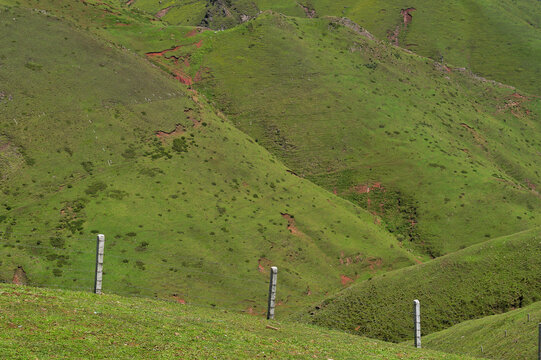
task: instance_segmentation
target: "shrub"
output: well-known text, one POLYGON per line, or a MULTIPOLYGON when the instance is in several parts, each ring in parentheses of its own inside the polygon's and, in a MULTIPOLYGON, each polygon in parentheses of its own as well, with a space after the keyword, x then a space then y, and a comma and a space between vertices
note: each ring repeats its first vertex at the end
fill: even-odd
POLYGON ((95 182, 88 186, 88 187, 85 191, 86 194, 92 196, 97 196, 97 194, 101 191, 105 190, 107 188, 107 184, 106 184, 102 181, 95 181, 95 182))

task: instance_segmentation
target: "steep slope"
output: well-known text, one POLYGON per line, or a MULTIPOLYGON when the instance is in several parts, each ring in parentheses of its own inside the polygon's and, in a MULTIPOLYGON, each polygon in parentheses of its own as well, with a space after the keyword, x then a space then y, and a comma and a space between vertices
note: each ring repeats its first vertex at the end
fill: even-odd
POLYGON ((93 279, 95 233, 106 234, 104 291, 174 298, 181 302, 209 304, 260 313, 264 311, 269 266, 276 265, 280 268, 279 302, 282 314, 309 303, 359 278, 364 278, 376 272, 413 264, 413 257, 398 246, 396 239, 374 224, 372 216, 359 208, 292 174, 271 155, 213 111, 204 98, 154 67, 146 59, 104 43, 45 11, 5 8, 0 14, 3 35, 0 39, 0 162, 1 182, 0 205, 1 254, 0 276, 3 280, 50 286, 91 288, 93 279))
POLYGON ((525 306, 540 300, 541 286, 540 268, 541 262, 538 255, 541 248, 540 239, 541 231, 538 229, 488 241, 426 263, 384 274, 355 285, 327 299, 301 316, 305 321, 327 327, 344 330, 361 335, 392 341, 404 341, 412 338, 412 305, 414 298, 421 301, 422 333, 425 335, 448 328, 466 320, 504 312, 525 306))
POLYGON ((421 250, 433 256, 438 256, 490 238, 530 228, 540 221, 541 199, 536 189, 541 180, 540 133, 541 100, 518 90, 485 80, 461 69, 453 69, 407 52, 373 41, 370 34, 345 19, 298 19, 267 12, 250 22, 224 32, 202 34, 209 38, 191 54, 191 71, 205 68, 206 72, 194 86, 206 94, 239 127, 280 158, 295 172, 383 218, 385 226, 407 243, 411 241, 421 250))
POLYGON ((502 314, 464 322, 445 330, 426 336, 423 340, 423 347, 431 349, 436 349, 452 353, 496 359, 516 360, 523 359, 535 359, 538 347, 538 325, 541 321, 541 302, 537 302, 529 306, 502 314))
MULTIPOLYGON (((155 22, 136 11, 138 2, 123 5, 118 1, 62 5, 48 0, 41 0, 39 8, 50 9, 112 41, 142 54, 180 81, 202 91, 240 128, 273 153, 296 173, 370 211, 374 216, 374 222, 381 222, 407 246, 413 242, 415 250, 434 257, 495 237, 527 229, 540 222, 541 201, 537 189, 540 182, 539 132, 540 98, 485 80, 461 68, 454 68, 372 41, 372 35, 351 21, 337 18, 303 20, 267 13, 232 30, 217 33, 183 26, 168 26, 163 22, 155 22)), ((147 1, 145 6, 154 6, 157 2, 147 1)))
POLYGON ((164 19, 174 24, 197 25, 203 23, 215 29, 230 27, 247 20, 259 11, 272 10, 293 16, 306 17, 345 16, 362 25, 379 38, 409 49, 438 61, 441 59, 458 67, 466 67, 483 76, 519 87, 523 90, 541 95, 541 86, 537 80, 541 75, 541 5, 539 1, 531 0, 514 1, 510 0, 455 0, 442 3, 426 0, 397 1, 383 0, 342 0, 338 1, 320 0, 297 1, 293 0, 279 0, 183 1, 134 0, 130 6, 158 15, 165 11, 164 19))
POLYGON ((0 357, 12 359, 45 358, 69 358, 164 359, 178 358, 191 359, 199 358, 240 359, 269 358, 274 359, 383 359, 395 359, 454 360, 471 358, 376 341, 311 326, 264 320, 252 317, 213 310, 158 301, 125 298, 118 296, 98 296, 79 292, 57 291, 2 285, 0 291, 1 318, 5 324, 0 330, 0 357))

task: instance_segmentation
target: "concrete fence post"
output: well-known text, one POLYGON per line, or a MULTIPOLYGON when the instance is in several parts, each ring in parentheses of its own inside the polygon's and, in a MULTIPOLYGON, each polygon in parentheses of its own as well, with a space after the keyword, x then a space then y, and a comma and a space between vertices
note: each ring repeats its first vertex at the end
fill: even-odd
POLYGON ((269 289, 268 302, 268 306, 267 319, 271 320, 274 319, 275 310, 276 290, 277 280, 277 276, 278 268, 273 266, 272 268, 271 266, 270 276, 269 289))
POLYGON ((414 302, 413 308, 414 310, 413 314, 414 318, 414 346, 417 348, 421 348, 421 327, 420 308, 420 304, 419 300, 415 299, 414 302))
POLYGON ((541 360, 541 323, 539 323, 538 338, 538 360, 541 360))
POLYGON ((105 237, 103 234, 97 235, 96 262, 95 275, 95 279, 94 294, 102 294, 102 285, 103 269, 104 251, 104 247, 105 237))

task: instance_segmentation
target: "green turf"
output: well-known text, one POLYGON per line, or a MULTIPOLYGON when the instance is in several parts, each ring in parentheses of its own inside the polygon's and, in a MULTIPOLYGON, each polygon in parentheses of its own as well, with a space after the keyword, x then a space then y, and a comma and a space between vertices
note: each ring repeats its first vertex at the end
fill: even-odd
POLYGON ((424 255, 437 256, 495 237, 520 231, 539 223, 541 204, 536 188, 540 181, 538 147, 541 141, 539 134, 540 99, 517 90, 487 81, 459 68, 449 68, 424 58, 367 39, 355 24, 338 19, 297 19, 266 12, 257 19, 227 31, 218 32, 198 30, 151 21, 130 7, 106 11, 102 3, 95 3, 91 10, 98 14, 105 11, 104 17, 85 15, 83 10, 72 7, 66 11, 53 2, 40 2, 41 7, 52 9, 78 24, 84 24, 88 18, 96 19, 89 27, 100 36, 142 54, 181 47, 162 56, 150 58, 156 65, 199 89, 242 130, 254 138, 298 174, 372 212, 376 223, 383 217, 383 225, 407 246, 424 255))
POLYGON ((414 256, 401 247, 393 236, 374 224, 372 214, 290 173, 278 160, 216 113, 203 96, 194 93, 140 56, 100 41, 59 18, 36 11, 12 8, 0 12, 0 25, 3 30, 0 49, 1 109, 0 137, 2 183, 0 224, 2 261, 0 267, 0 278, 11 282, 15 268, 22 266, 32 284, 90 289, 92 285, 96 232, 106 234, 104 290, 108 292, 138 294, 171 298, 175 294, 186 301, 262 314, 265 308, 268 272, 272 264, 280 268, 279 304, 284 314, 313 302, 355 280, 366 278, 377 272, 413 264, 414 256), (160 140, 156 135, 157 131, 170 132, 176 129, 181 132, 160 140))
POLYGON ((82 292, 55 291, 24 287, 1 285, 0 290, 1 324, 0 331, 0 356, 7 359, 52 358, 179 359, 252 359, 256 358, 277 359, 440 359, 471 359, 463 356, 451 355, 433 351, 412 349, 412 347, 386 343, 310 326, 279 321, 268 321, 256 317, 152 300, 126 298, 110 295, 99 296, 82 292))
MULTIPOLYGON (((29 284, 89 289, 92 285, 96 233, 107 235, 104 286, 106 292, 159 297, 263 315, 269 266, 279 266, 278 313, 284 317, 299 309, 328 297, 306 320, 360 334, 396 341, 410 337, 411 300, 417 296, 423 302, 423 332, 434 332, 464 320, 506 311, 539 299, 538 230, 527 231, 540 224, 540 98, 522 90, 538 93, 538 5, 530 1, 451 2, 452 16, 425 1, 419 1, 411 24, 398 37, 399 44, 436 59, 443 55, 447 66, 380 41, 351 21, 324 15, 350 16, 382 39, 401 22, 399 2, 380 12, 383 2, 316 1, 300 3, 309 11, 316 10, 316 19, 305 19, 305 10, 290 1, 256 1, 259 9, 273 9, 296 17, 266 11, 238 27, 242 14, 257 15, 250 2, 232 2, 222 18, 223 1, 208 7, 205 1, 168 1, 155 8, 156 2, 139 0, 130 5, 121 0, 72 2, 47 0, 0 0, 0 182, 1 280, 10 281, 15 273, 29 284), (383 273, 504 235, 517 234, 483 243, 428 263, 390 273, 383 273), (466 66, 483 75, 519 86, 519 90, 480 77, 458 66, 466 66), (210 31, 189 26, 200 24, 227 31, 210 31), (333 295, 356 279, 359 283, 352 289, 333 295), (157 134, 177 129, 179 133, 159 139, 157 134), (407 280, 412 273, 420 279, 415 288, 407 280), (160 21, 154 14, 171 5, 160 21), (456 16, 463 16, 467 26, 457 26, 456 16)), ((208 354, 221 355, 214 345, 208 354)))
POLYGON ((365 27, 379 38, 387 40, 426 56, 439 60, 443 57, 444 61, 459 67, 466 67, 486 77, 510 84, 539 95, 541 91, 538 79, 541 75, 541 4, 534 0, 452 0, 443 4, 428 0, 399 1, 383 0, 341 0, 337 1, 321 0, 296 1, 292 0, 259 0, 252 2, 241 0, 211 2, 202 0, 196 1, 177 0, 165 2, 154 0, 136 0, 132 7, 155 14, 160 10, 171 6, 171 10, 163 19, 173 24, 197 25, 204 23, 215 29, 234 26, 242 22, 240 14, 254 15, 257 10, 271 10, 298 17, 314 16, 312 12, 302 9, 314 10, 316 17, 333 16, 346 16, 365 27), (411 21, 405 27, 401 9, 413 8, 411 21), (212 17, 212 21, 204 22, 205 13, 212 17), (396 41, 390 38, 396 33, 396 41), (206 12, 201 10, 205 6, 206 12))
POLYGON ((493 359, 517 360, 522 359, 533 359, 537 356, 539 323, 541 323, 541 302, 537 302, 529 306, 502 314, 491 316, 476 320, 467 321, 442 331, 428 335, 422 340, 424 348, 435 349, 447 352, 472 356, 485 357, 493 359))
MULTIPOLYGON (((301 317, 304 321, 361 335, 392 341, 404 341, 412 338, 412 312, 414 299, 419 299, 421 304, 422 334, 427 335, 450 327, 463 321, 506 312, 540 300, 541 283, 539 273, 541 262, 539 258, 541 231, 536 229, 505 237, 488 241, 426 263, 384 274, 355 285, 325 300, 317 306, 305 312, 301 317)), ((517 343, 508 353, 521 354, 522 345, 517 343)))
POLYGON ((539 127, 541 99, 480 79, 457 69, 451 70, 425 58, 374 42, 346 27, 337 19, 298 19, 267 12, 256 20, 227 31, 208 34, 202 46, 191 55, 193 72, 203 68, 209 73, 194 85, 207 95, 239 127, 276 155, 300 175, 382 217, 387 228, 401 239, 413 241, 419 249, 433 256, 438 256, 490 238, 523 230, 539 223, 541 203, 535 188, 540 180, 540 159, 536 150, 541 142, 539 127))

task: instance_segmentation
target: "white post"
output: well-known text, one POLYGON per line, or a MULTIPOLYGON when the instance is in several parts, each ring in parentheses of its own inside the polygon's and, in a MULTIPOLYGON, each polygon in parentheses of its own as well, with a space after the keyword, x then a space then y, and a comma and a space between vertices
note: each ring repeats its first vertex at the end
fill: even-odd
POLYGON ((269 289, 268 302, 268 306, 267 319, 274 319, 275 308, 276 292, 277 276, 278 268, 273 266, 272 268, 271 266, 270 276, 269 289))
POLYGON ((99 234, 97 237, 96 261, 95 278, 95 282, 94 293, 98 294, 102 294, 102 284, 103 270, 104 248, 105 237, 103 234, 99 234))
POLYGON ((418 299, 414 300, 414 307, 413 305, 414 311, 414 346, 417 348, 421 348, 421 330, 420 307, 420 303, 418 299))
POLYGON ((539 323, 539 327, 538 344, 538 360, 541 360, 541 323, 539 323))

